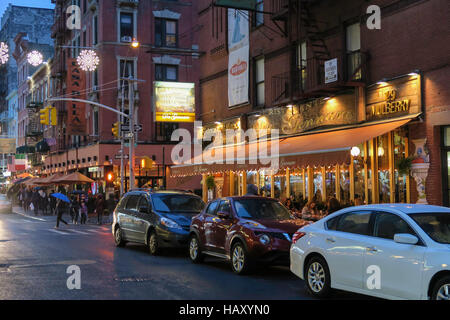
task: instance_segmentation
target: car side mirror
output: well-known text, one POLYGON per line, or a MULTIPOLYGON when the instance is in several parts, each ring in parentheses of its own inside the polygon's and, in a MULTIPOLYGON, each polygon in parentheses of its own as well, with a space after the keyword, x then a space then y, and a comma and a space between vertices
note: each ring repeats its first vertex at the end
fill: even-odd
POLYGON ((229 212, 219 211, 217 214, 218 217, 222 219, 229 219, 231 218, 231 214, 229 212))
POLYGON ((419 241, 419 240, 416 236, 409 234, 395 234, 394 236, 394 240, 396 243, 409 244, 414 245, 418 243, 419 241))

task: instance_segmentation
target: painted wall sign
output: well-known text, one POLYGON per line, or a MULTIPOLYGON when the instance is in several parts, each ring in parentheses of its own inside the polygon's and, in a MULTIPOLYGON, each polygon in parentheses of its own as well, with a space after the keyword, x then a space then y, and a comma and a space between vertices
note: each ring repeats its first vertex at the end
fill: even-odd
MULTIPOLYGON (((80 69, 75 58, 67 59, 67 95, 74 98, 81 99, 85 99, 85 94, 83 90, 86 88, 85 81, 86 72, 80 69)), ((66 131, 68 135, 87 135, 87 130, 85 110, 86 107, 84 103, 74 102, 69 102, 67 106, 67 114, 66 131)))
POLYGON ((195 122, 195 83, 168 82, 154 81, 154 98, 155 96, 154 107, 155 121, 160 122, 195 122))

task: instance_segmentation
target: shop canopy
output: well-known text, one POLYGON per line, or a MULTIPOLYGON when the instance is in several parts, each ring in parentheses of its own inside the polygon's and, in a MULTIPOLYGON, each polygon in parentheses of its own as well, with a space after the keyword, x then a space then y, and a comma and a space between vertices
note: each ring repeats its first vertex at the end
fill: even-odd
POLYGON ((176 165, 171 168, 171 176, 183 176, 215 173, 229 171, 249 171, 263 169, 271 169, 269 160, 279 160, 279 168, 303 168, 309 166, 327 166, 339 164, 349 164, 351 158, 350 149, 355 146, 396 129, 408 123, 413 118, 408 118, 400 120, 373 124, 364 124, 356 126, 348 126, 319 132, 279 138, 279 154, 271 156, 270 152, 273 141, 267 141, 268 156, 256 158, 260 142, 256 142, 219 147, 224 157, 230 163, 210 164, 201 161, 205 158, 201 155, 191 159, 191 164, 176 165), (233 156, 233 161, 229 161, 230 157, 226 158, 227 154, 233 156), (237 156, 245 154, 244 158, 237 156))
POLYGON ((70 174, 69 174, 53 180, 52 182, 60 184, 72 184, 91 183, 95 181, 87 177, 79 172, 75 172, 70 174))

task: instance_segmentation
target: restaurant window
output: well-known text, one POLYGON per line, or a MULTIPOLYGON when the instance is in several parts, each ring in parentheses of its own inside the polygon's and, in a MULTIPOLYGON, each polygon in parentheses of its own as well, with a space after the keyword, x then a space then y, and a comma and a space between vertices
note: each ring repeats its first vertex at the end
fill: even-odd
POLYGON ((379 203, 390 203, 390 196, 391 192, 390 187, 390 177, 389 154, 389 149, 388 134, 377 137, 377 149, 373 150, 378 158, 378 183, 379 199, 379 203))
POLYGON ((347 26, 346 31, 347 67, 348 75, 349 80, 357 80, 361 79, 361 71, 360 67, 361 63, 361 55, 360 51, 361 47, 360 28, 360 23, 357 23, 347 26))
POLYGON ((314 187, 313 193, 314 195, 314 200, 318 203, 322 202, 322 184, 323 184, 321 168, 319 167, 314 169, 313 185, 314 187))
POLYGON ((270 197, 271 197, 271 178, 270 174, 266 173, 263 171, 259 171, 259 176, 260 174, 258 189, 259 189, 259 193, 261 196, 270 197))
POLYGON ((255 68, 256 98, 256 102, 257 106, 264 106, 265 102, 265 82, 264 65, 265 61, 264 58, 261 58, 256 60, 255 64, 255 68))
POLYGON ((168 65, 156 64, 155 67, 155 80, 158 81, 178 81, 178 67, 173 65, 168 65))
POLYGON ((354 195, 355 199, 360 199, 362 203, 368 204, 368 199, 366 199, 365 186, 366 176, 364 165, 365 151, 364 147, 364 143, 361 144, 355 147, 357 147, 359 151, 359 154, 353 157, 354 183, 354 195))
POLYGON ((306 88, 307 68, 307 48, 306 41, 303 41, 302 43, 297 46, 297 67, 299 75, 299 79, 301 86, 302 90, 306 88))
POLYGON ((155 137, 156 137, 156 141, 161 142, 166 142, 171 141, 172 134, 175 130, 179 128, 179 124, 177 123, 163 122, 156 122, 155 125, 156 132, 155 137))
POLYGON ((299 169, 296 169, 291 171, 290 178, 290 195, 291 199, 295 202, 300 202, 303 204, 305 197, 304 190, 306 190, 305 180, 303 174, 303 170, 299 169))
POLYGON ((134 16, 132 12, 120 12, 120 22, 119 29, 120 27, 119 33, 121 43, 122 42, 130 42, 134 36, 134 16))
POLYGON ((274 195, 276 199, 285 200, 286 198, 286 176, 285 171, 279 171, 279 173, 274 177, 275 195, 274 195))
POLYGON ((442 168, 443 180, 442 178, 443 183, 444 199, 443 204, 448 207, 450 204, 450 126, 442 127, 442 153, 441 151, 442 157, 442 161, 443 165, 442 168))
POLYGON ((342 165, 340 166, 339 167, 339 189, 338 187, 339 193, 339 197, 341 204, 346 204, 344 205, 350 204, 350 179, 349 166, 347 165, 342 165))
POLYGON ((407 175, 400 175, 396 167, 399 162, 404 159, 408 157, 407 150, 407 128, 399 128, 394 131, 394 141, 393 145, 394 149, 393 151, 394 157, 394 164, 395 172, 394 176, 395 182, 394 181, 395 189, 395 203, 407 203, 407 175))
MULTIPOLYGON (((256 171, 248 171, 247 174, 247 185, 252 185, 256 186, 258 185, 257 180, 258 172, 256 171)), ((259 188, 258 189, 259 191, 259 188)))
POLYGON ((155 21, 155 45, 158 47, 177 47, 177 43, 178 39, 177 34, 178 24, 176 20, 170 20, 157 18, 155 21))

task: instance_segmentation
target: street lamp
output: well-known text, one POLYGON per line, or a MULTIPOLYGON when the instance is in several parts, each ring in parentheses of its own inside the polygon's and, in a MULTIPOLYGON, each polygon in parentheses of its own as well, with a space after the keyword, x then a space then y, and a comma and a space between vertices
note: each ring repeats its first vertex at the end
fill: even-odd
POLYGON ((137 49, 135 48, 139 48, 140 44, 137 40, 138 39, 134 38, 133 39, 131 43, 131 47, 137 49))

